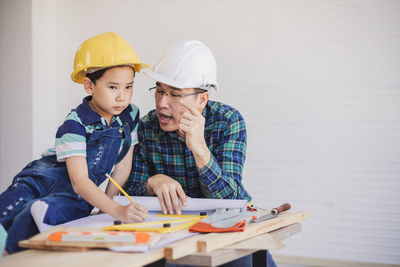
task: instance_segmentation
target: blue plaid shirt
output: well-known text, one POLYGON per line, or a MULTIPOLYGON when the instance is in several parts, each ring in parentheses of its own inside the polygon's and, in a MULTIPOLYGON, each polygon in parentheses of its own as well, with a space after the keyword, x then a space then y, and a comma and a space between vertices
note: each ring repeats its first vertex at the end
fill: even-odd
POLYGON ((245 161, 246 147, 246 130, 244 120, 240 113, 231 107, 218 102, 208 101, 203 113, 205 120, 204 137, 211 154, 211 158, 207 165, 201 169, 197 168, 193 154, 187 147, 184 139, 175 132, 165 132, 160 128, 155 109, 151 111, 139 121, 138 132, 139 143, 135 145, 131 174, 124 187, 129 195, 148 195, 146 188, 146 182, 149 177, 158 174, 164 174, 178 181, 187 195, 191 197, 204 198, 245 199, 250 201, 251 197, 244 188, 241 182, 243 165, 245 161))

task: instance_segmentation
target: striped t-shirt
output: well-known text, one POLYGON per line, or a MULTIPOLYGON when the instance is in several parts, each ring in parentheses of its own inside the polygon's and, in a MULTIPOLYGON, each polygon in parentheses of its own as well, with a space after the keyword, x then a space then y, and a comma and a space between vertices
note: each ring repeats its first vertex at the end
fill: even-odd
MULTIPOLYGON (((107 126, 106 120, 90 108, 88 102, 92 98, 89 96, 84 98, 82 103, 77 108, 72 110, 67 116, 62 125, 57 129, 55 146, 45 151, 42 156, 56 155, 58 161, 65 161, 66 157, 77 156, 86 156, 86 142, 95 125, 100 121, 105 127, 119 127, 128 122, 131 130, 131 145, 138 143, 137 132, 137 127, 139 120, 139 110, 137 106, 133 104, 131 104, 118 115, 113 117, 109 126, 107 126)), ((121 150, 125 140, 122 139, 120 150, 121 150)))

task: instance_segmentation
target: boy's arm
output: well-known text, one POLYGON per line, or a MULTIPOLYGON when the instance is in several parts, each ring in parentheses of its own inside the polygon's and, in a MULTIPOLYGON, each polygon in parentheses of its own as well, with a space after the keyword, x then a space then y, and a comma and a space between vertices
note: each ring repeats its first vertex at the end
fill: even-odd
MULTIPOLYGON (((133 155, 134 145, 132 145, 129 150, 125 157, 116 165, 111 176, 121 187, 125 184, 129 176, 131 170, 132 164, 132 159, 133 155)), ((114 184, 113 184, 109 181, 105 192, 107 196, 111 198, 120 193, 119 192, 119 191, 114 184)))
POLYGON ((137 203, 132 203, 127 206, 123 206, 114 201, 95 185, 88 175, 87 163, 85 156, 73 156, 66 159, 66 164, 72 185, 75 192, 82 197, 89 203, 94 206, 107 213, 116 219, 124 222, 141 221, 146 218, 147 210, 144 206, 137 203))

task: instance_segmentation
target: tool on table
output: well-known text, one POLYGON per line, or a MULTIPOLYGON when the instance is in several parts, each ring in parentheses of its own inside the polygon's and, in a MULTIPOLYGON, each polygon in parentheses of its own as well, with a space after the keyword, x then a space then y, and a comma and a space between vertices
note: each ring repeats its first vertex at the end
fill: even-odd
POLYGON ((282 212, 289 210, 291 207, 292 206, 288 203, 286 203, 276 208, 273 208, 270 212, 270 213, 263 215, 257 218, 252 220, 252 222, 256 222, 255 223, 264 221, 275 217, 281 213, 282 212))
POLYGON ((279 207, 271 210, 272 211, 266 214, 265 215, 265 211, 260 210, 253 208, 245 210, 241 209, 217 209, 215 213, 211 215, 190 227, 188 231, 195 232, 203 232, 207 233, 214 232, 230 232, 243 231, 248 224, 252 222, 258 222, 267 220, 277 216, 280 213, 289 209, 291 204, 285 203, 279 207))
POLYGON ((48 239, 52 241, 59 242, 105 242, 110 243, 114 242, 135 243, 146 243, 150 241, 151 235, 147 233, 132 233, 110 232, 75 232, 59 231, 49 235, 48 239))
POLYGON ((199 222, 203 217, 196 215, 196 217, 189 217, 180 219, 172 220, 155 221, 151 222, 133 223, 129 224, 111 225, 103 228, 103 230, 110 231, 134 231, 151 232, 155 232, 164 234, 186 229, 199 222))

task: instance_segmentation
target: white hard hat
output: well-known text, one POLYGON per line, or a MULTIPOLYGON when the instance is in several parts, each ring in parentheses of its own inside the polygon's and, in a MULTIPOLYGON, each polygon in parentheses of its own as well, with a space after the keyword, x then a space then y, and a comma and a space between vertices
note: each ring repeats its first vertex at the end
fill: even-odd
POLYGON ((144 71, 144 74, 157 81, 178 88, 200 88, 208 91, 211 88, 217 89, 217 73, 216 62, 209 48, 206 47, 202 42, 195 40, 185 40, 170 46, 156 64, 150 69, 144 71))

